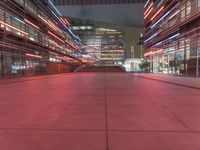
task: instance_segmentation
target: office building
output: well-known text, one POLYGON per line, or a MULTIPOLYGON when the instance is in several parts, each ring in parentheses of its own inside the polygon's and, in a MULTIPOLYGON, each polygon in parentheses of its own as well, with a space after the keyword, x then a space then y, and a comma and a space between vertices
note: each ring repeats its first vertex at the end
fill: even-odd
POLYGON ((43 0, 39 1, 25 0, 14 0, 10 1, 4 0, 0 2, 0 71, 0 78, 4 77, 22 76, 26 76, 43 74, 58 73, 70 71, 77 65, 80 65, 81 61, 77 58, 80 56, 79 51, 81 43, 79 39, 72 32, 69 28, 68 21, 62 17, 60 13, 50 1, 43 0))
POLYGON ((200 39, 200 0, 0 0, 0 150, 200 150, 200 79, 199 75, 200 39))
POLYGON ((161 0, 148 0, 145 5, 144 17, 144 21, 145 35, 144 33, 145 58, 151 63, 150 68, 151 72, 158 73, 185 75, 199 76, 200 70, 200 22, 200 0, 185 0, 181 1, 175 0, 171 1, 161 0))
POLYGON ((123 64, 124 60, 125 60, 124 51, 124 47, 123 36, 122 32, 118 31, 117 30, 103 27, 99 27, 95 26, 96 25, 91 22, 87 21, 76 21, 76 20, 73 22, 80 22, 77 24, 75 23, 75 26, 71 26, 71 29, 74 33, 78 35, 82 42, 83 46, 83 50, 87 49, 87 53, 92 56, 95 56, 96 60, 96 64, 105 65, 112 65, 123 64))

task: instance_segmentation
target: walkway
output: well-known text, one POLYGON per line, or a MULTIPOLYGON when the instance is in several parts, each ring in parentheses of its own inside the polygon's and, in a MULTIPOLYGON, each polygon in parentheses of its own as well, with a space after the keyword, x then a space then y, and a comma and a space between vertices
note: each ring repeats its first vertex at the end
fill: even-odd
MULTIPOLYGON (((183 86, 171 83, 174 77, 153 75, 149 76, 144 74, 138 75, 122 73, 72 73, 66 74, 25 78, 1 80, 0 83, 0 150, 200 150, 200 89, 192 87, 193 78, 181 78, 178 83, 182 82, 189 86, 183 86), (170 82, 161 82, 168 77, 170 78, 170 82), (159 78, 159 80, 155 80, 151 78, 159 78)), ((200 85, 200 79, 195 79, 197 85, 200 85)))

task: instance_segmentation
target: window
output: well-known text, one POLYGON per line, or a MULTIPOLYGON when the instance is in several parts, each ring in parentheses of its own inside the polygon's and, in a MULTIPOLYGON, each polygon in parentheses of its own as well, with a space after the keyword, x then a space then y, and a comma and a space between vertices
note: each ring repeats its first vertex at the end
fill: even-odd
POLYGON ((25 3, 25 7, 32 13, 36 15, 37 14, 36 10, 36 6, 35 5, 32 1, 28 0, 26 0, 25 3))
POLYGON ((182 6, 181 9, 181 19, 184 19, 185 17, 185 6, 182 6))
POLYGON ((13 0, 22 6, 24 6, 24 0, 13 0))
POLYGON ((200 7, 200 0, 198 0, 198 7, 200 7))
POLYGON ((186 3, 186 15, 189 15, 191 12, 191 3, 192 2, 188 1, 186 3))
POLYGON ((37 35, 38 35, 36 30, 30 27, 28 28, 29 30, 29 39, 33 41, 38 41, 37 35))

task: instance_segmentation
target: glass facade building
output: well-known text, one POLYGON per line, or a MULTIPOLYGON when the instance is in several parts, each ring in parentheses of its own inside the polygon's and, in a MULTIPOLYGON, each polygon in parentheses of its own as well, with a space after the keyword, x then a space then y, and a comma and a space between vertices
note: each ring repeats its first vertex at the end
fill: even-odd
POLYGON ((69 28, 68 22, 61 15, 57 10, 50 0, 43 0, 39 1, 35 0, 8 0, 0 2, 0 67, 0 78, 6 77, 19 76, 25 76, 41 74, 58 73, 63 72, 70 71, 77 65, 81 63, 77 57, 79 56, 79 48, 81 44, 79 39, 72 32, 69 28))
POLYGON ((86 51, 92 56, 96 56, 97 60, 97 64, 102 65, 114 65, 123 64, 123 63, 125 59, 124 50, 124 44, 123 33, 117 30, 108 28, 96 27, 95 25, 91 24, 84 26, 83 25, 75 26, 71 26, 71 28, 75 34, 76 33, 79 36, 84 46, 90 47, 91 51, 86 51))
POLYGON ((175 74, 180 75, 184 75, 199 76, 200 72, 200 10, 200 0, 184 0, 180 1, 176 0, 171 1, 163 0, 147 0, 145 4, 144 16, 145 30, 144 40, 145 52, 144 57, 151 63, 150 68, 151 72, 158 73, 175 74))

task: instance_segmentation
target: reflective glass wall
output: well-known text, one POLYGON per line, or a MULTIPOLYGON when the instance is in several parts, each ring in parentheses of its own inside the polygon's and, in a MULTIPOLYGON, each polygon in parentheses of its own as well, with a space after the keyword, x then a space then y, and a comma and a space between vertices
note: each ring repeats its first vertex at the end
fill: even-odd
POLYGON ((144 43, 146 51, 145 52, 145 56, 151 64, 151 72, 158 73, 172 74, 183 75, 199 76, 200 54, 199 50, 200 48, 200 0, 184 0, 179 2, 175 1, 168 3, 163 2, 161 3, 157 2, 156 5, 154 1, 150 1, 144 6, 146 6, 144 14, 145 16, 145 38, 144 43))
POLYGON ((69 28, 69 25, 65 19, 58 11, 50 0, 45 1, 27 0, 15 0, 11 1, 0 2, 0 78, 4 78, 22 76, 27 76, 66 72, 72 71, 74 67, 80 65, 81 63, 78 58, 79 54, 79 48, 81 44, 80 40, 73 33, 69 28))

